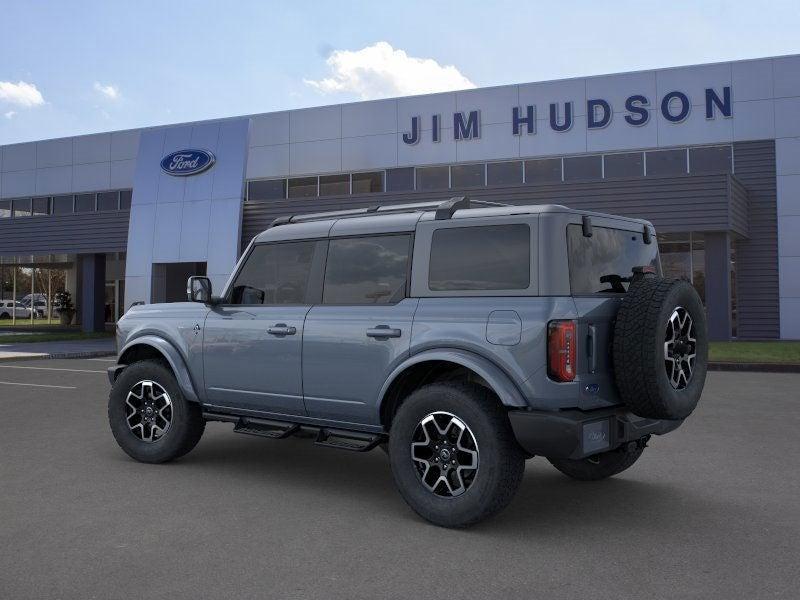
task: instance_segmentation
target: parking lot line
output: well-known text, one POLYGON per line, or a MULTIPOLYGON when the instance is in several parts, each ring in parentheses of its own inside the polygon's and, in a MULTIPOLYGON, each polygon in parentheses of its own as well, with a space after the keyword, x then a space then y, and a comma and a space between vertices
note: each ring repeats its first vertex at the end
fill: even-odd
POLYGON ((100 362, 109 362, 116 363, 118 359, 114 358, 90 358, 85 360, 100 362))
POLYGON ((17 369, 42 370, 55 371, 77 372, 88 373, 100 373, 105 374, 108 372, 104 370, 71 369, 67 368, 47 367, 20 366, 16 365, 0 365, 0 368, 17 369))
POLYGON ((78 389, 74 386, 66 386, 56 385, 40 384, 24 383, 16 382, 0 381, 0 385, 10 385, 23 386, 38 387, 47 388, 70 389, 78 389))

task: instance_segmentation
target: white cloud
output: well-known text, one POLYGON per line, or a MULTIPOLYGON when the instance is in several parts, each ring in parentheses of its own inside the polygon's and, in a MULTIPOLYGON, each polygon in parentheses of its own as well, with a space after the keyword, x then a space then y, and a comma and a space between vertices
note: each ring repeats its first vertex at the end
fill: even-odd
POLYGON ((117 100, 122 97, 118 87, 111 84, 104 85, 99 82, 95 82, 93 86, 94 90, 99 93, 106 98, 112 100, 117 100))
POLYGON ((4 116, 5 118, 10 120, 11 119, 17 114, 16 111, 12 111, 14 110, 6 112, 5 111, 4 116))
POLYGON ((22 81, 15 83, 8 81, 0 81, 0 100, 5 102, 23 107, 31 107, 44 104, 44 100, 42 95, 36 87, 36 85, 22 81))
POLYGON ((477 87, 453 65, 441 65, 434 59, 410 57, 404 50, 395 49, 387 42, 381 41, 357 51, 343 50, 334 50, 326 60, 331 76, 318 80, 303 79, 306 84, 325 94, 341 92, 351 92, 363 99, 367 99, 448 91, 477 87))

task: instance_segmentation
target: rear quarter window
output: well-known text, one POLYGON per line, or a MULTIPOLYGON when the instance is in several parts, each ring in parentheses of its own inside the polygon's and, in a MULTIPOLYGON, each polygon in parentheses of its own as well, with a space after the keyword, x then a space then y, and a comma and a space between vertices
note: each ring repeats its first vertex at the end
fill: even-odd
POLYGON ((428 286, 431 291, 478 290, 524 290, 530 286, 530 266, 531 260, 530 227, 526 224, 512 224, 508 225, 477 226, 437 229, 432 236, 428 286))
POLYGON ((572 224, 567 226, 567 238, 570 286, 572 295, 580 295, 602 293, 625 293, 630 282, 624 280, 631 278, 633 268, 639 266, 651 266, 661 273, 657 242, 653 239, 650 244, 644 244, 643 233, 593 226, 591 237, 583 236, 582 225, 572 224))

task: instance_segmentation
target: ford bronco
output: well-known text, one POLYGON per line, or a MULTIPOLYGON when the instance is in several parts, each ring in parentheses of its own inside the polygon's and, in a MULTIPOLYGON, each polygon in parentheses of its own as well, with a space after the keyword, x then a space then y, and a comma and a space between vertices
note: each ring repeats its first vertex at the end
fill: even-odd
POLYGON ((115 439, 125 452, 138 461, 160 463, 185 455, 199 442, 207 421, 231 422, 236 432, 272 438, 311 434, 319 445, 359 452, 381 446, 387 453, 398 491, 415 512, 437 525, 460 528, 482 520, 508 505, 521 483, 526 458, 543 456, 559 471, 578 480, 599 480, 625 471, 640 458, 651 436, 673 432, 695 409, 705 381, 707 348, 704 306, 689 282, 662 278, 654 227, 646 221, 573 210, 560 206, 508 206, 456 197, 447 201, 388 206, 280 218, 252 240, 220 295, 213 295, 210 279, 195 276, 188 280, 188 303, 136 305, 117 324, 118 361, 110 370, 109 422, 115 439))

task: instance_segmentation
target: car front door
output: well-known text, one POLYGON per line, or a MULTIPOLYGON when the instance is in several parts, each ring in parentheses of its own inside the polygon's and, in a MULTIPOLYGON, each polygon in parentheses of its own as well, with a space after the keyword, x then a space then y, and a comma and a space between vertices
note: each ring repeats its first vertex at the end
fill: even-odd
POLYGON ((213 307, 206 319, 203 340, 203 357, 206 400, 210 405, 274 414, 305 415, 301 371, 301 350, 306 315, 320 294, 321 271, 324 260, 326 241, 291 241, 255 245, 245 260, 223 302, 213 307))
POLYGON ((411 234, 395 234, 334 238, 330 239, 325 273, 322 304, 312 307, 306 319, 303 346, 303 374, 305 403, 309 416, 349 423, 378 424, 376 405, 379 391, 390 373, 409 353, 412 321, 419 300, 406 297, 411 244, 411 234))

